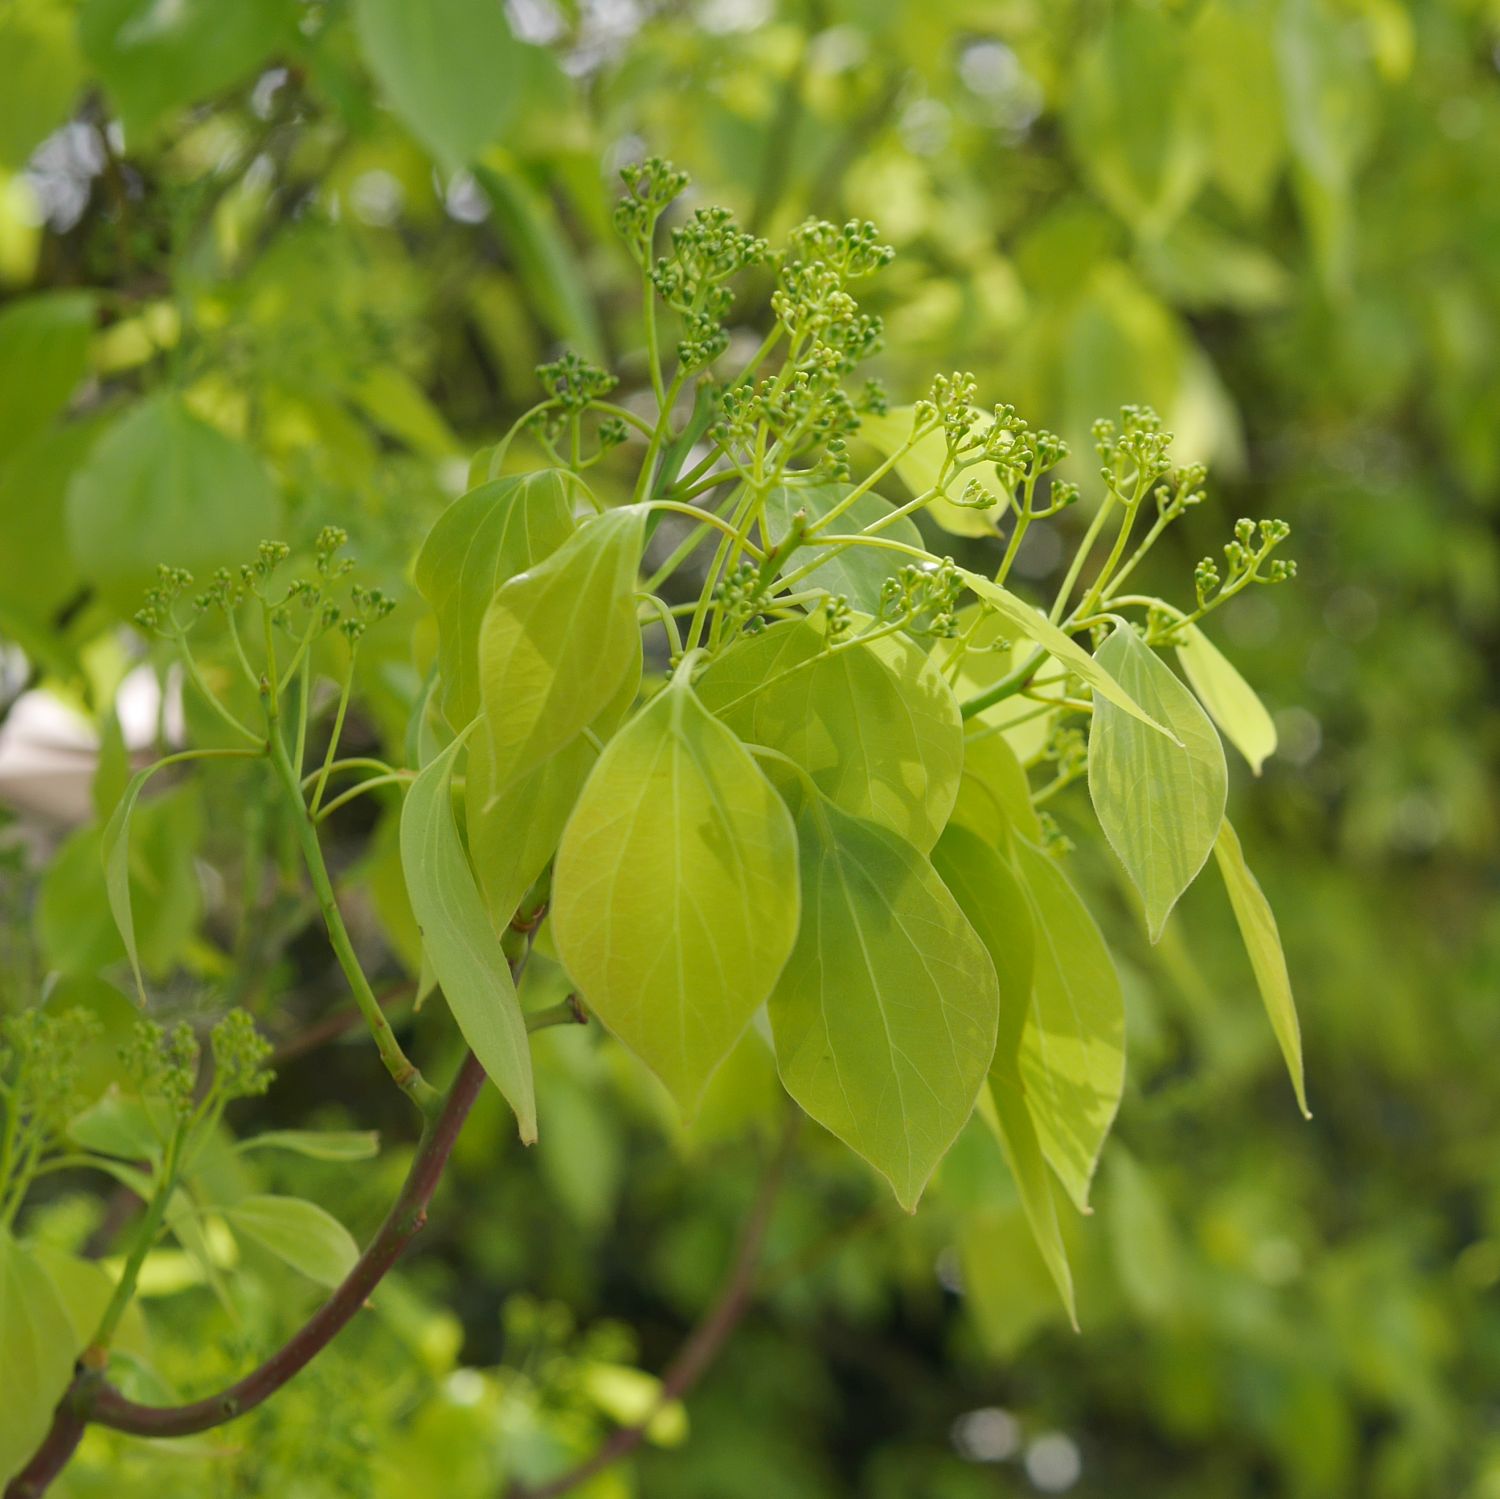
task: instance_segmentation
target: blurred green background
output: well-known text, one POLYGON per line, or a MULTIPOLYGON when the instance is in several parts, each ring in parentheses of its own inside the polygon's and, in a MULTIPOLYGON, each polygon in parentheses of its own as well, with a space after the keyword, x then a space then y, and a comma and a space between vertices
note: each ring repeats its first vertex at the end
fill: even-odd
MULTIPOLYGON (((165 543, 190 534, 205 572, 275 529, 301 543, 330 521, 403 604, 361 661, 359 733, 401 744, 423 614, 404 578, 408 557, 481 448, 536 399, 532 367, 565 346, 611 361, 640 400, 639 302, 608 222, 618 166, 654 151, 693 173, 692 202, 723 202, 773 241, 806 216, 873 218, 899 255, 875 297, 888 333, 878 372, 899 401, 956 368, 1087 454, 1090 419, 1145 400, 1213 474, 1209 498, 1152 557, 1162 587, 1178 589, 1238 514, 1289 519, 1299 581, 1227 608, 1222 633, 1278 720, 1282 750, 1230 803, 1280 918, 1302 1013, 1313 1121, 1300 1120, 1218 897, 1196 890, 1156 951, 1103 863, 1078 871, 1108 896, 1130 1010, 1130 1084, 1092 1218, 1074 1224, 1082 1335, 1069 1330, 990 1155, 958 1146, 915 1220, 894 1212, 864 1168, 826 1141, 809 1141, 773 1227, 762 1303, 662 1443, 581 1491, 598 1499, 956 1499, 1066 1492, 1092 1499, 1259 1496, 1500 1497, 1500 860, 1496 859, 1500 574, 1500 6, 1492 0, 922 0, 666 0, 430 0, 0 0, 0 920, 0 1004, 89 994, 117 956, 97 867, 97 805, 110 806, 125 754, 178 731, 152 655, 124 625, 165 543), (189 423, 201 457, 163 474, 164 423, 189 423)), ((537 1049, 547 1144, 523 1154, 491 1097, 464 1138, 432 1228, 386 1299, 285 1395, 248 1421, 163 1450, 95 1433, 58 1491, 72 1495, 494 1495, 505 1473, 540 1474, 634 1412, 716 1282, 754 1184, 771 1064, 751 1055, 714 1117, 687 1137, 628 1059, 589 1034, 537 1049)), ((182 1014, 248 1001, 280 1038, 322 1014, 332 982, 306 902, 274 880, 242 904, 247 848, 276 844, 260 801, 181 786, 142 809, 158 883, 138 915, 157 992, 182 1014)), ((400 1179, 406 1120, 374 1092, 369 1051, 357 1042, 287 1059, 261 1120, 389 1125, 380 1168, 277 1168, 365 1233, 400 1179)), ((201 1286, 153 1305, 161 1376, 192 1391, 271 1345, 292 1295, 267 1269, 230 1317, 201 1286)), ((393 982, 412 951, 388 817, 340 823, 344 896, 393 982)), ((99 1204, 62 1192, 42 1206, 42 1231, 72 1245, 101 1234, 99 1204)), ((1027 551, 1021 585, 1044 588, 1064 548, 1027 551)), ((767 315, 761 286, 738 310, 751 348, 767 315)))

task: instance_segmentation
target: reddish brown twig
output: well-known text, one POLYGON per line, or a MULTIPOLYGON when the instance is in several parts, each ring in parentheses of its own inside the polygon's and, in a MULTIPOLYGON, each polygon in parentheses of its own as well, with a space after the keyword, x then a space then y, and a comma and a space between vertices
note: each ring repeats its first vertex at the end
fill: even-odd
POLYGON ((466 1117, 484 1082, 485 1074, 472 1054, 467 1055, 441 1109, 425 1128, 406 1181, 379 1231, 344 1281, 295 1335, 250 1374, 213 1396, 174 1407, 146 1406, 129 1400, 93 1370, 81 1369, 60 1402, 50 1433, 29 1463, 7 1486, 4 1499, 38 1499, 69 1460, 87 1424, 94 1423, 145 1437, 179 1437, 217 1427, 251 1410, 289 1382, 350 1321, 426 1222, 427 1209, 466 1117))
POLYGON ((688 1336, 664 1374, 656 1405, 644 1421, 613 1431, 590 1457, 560 1476, 533 1488, 512 1484, 506 1499, 558 1499, 637 1449, 646 1438, 652 1422, 663 1407, 688 1395, 707 1371, 750 1306, 760 1255, 791 1155, 801 1114, 793 1111, 779 1147, 766 1169, 755 1199, 741 1229, 731 1268, 718 1296, 688 1336))

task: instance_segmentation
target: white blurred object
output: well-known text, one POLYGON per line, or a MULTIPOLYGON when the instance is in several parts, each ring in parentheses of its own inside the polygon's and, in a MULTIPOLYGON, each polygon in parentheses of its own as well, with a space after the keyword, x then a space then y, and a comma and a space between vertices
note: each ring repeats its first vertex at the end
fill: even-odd
MULTIPOLYGON (((45 689, 24 692, 13 705, 0 732, 0 801, 25 817, 68 828, 80 825, 92 818, 91 786, 98 766, 100 741, 95 728, 83 715, 45 689)), ((169 745, 181 744, 184 732, 180 675, 175 669, 168 679, 165 711, 155 673, 145 665, 133 669, 122 681, 115 703, 124 742, 133 764, 147 764, 154 753, 159 725, 169 745)))

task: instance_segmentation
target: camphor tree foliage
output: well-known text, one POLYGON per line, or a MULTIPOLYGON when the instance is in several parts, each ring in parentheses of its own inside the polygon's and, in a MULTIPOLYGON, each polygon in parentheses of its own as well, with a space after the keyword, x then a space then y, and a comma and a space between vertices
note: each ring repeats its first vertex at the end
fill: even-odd
MULTIPOLYGON (((803 1114, 865 1159, 908 1213, 976 1109, 1011 1173, 1043 1263, 1071 1315, 1074 1294, 1061 1215, 1082 1212, 1125 1082, 1123 992, 1094 917, 1066 874, 1068 844, 1046 807, 1085 773, 1099 829, 1135 888, 1152 939, 1207 862, 1220 874, 1300 1100, 1301 1047, 1275 921, 1227 820, 1224 736, 1257 768, 1275 742, 1264 708, 1200 623, 1241 591, 1288 578, 1283 521, 1238 521, 1219 561, 1201 561, 1185 605, 1134 591, 1137 567, 1171 525, 1205 498, 1202 466, 1175 467, 1158 417, 1141 407, 1095 425, 1098 478, 1090 522, 1050 602, 1013 592, 1009 573, 1028 532, 1079 501, 1077 485, 1052 479, 1067 446, 952 373, 904 408, 858 372, 882 334, 857 297, 892 257, 871 223, 804 222, 778 251, 714 207, 662 224, 687 178, 656 158, 626 170, 616 223, 641 280, 651 415, 611 402, 615 377, 572 352, 538 369, 545 395, 473 467, 474 485, 437 518, 412 568, 435 622, 417 647, 428 662, 399 760, 343 751, 360 641, 395 607, 380 590, 352 581, 342 530, 325 527, 307 554, 263 540, 251 560, 195 580, 172 542, 135 623, 173 653, 209 715, 204 740, 141 769, 124 787, 97 843, 108 900, 142 1005, 151 1008, 133 902, 133 816, 146 783, 168 768, 251 761, 282 804, 334 955, 389 1077, 422 1116, 422 1139, 383 1225, 362 1250, 320 1205, 223 1180, 216 1159, 275 1150, 355 1162, 373 1147, 362 1133, 226 1133, 227 1106, 267 1090, 269 1048, 241 1009, 214 1026, 208 1067, 191 1027, 138 1023, 122 1086, 90 1095, 90 1012, 26 1013, 6 1024, 4 1365, 17 1376, 4 1449, 14 1499, 44 1492, 90 1424, 156 1438, 210 1431, 277 1395, 355 1314, 426 1220, 428 1202, 486 1077, 510 1104, 521 1140, 548 1149, 532 1071, 535 1032, 592 1018, 655 1075, 691 1122, 738 1050, 770 1046, 785 1095, 785 1135, 741 1255, 751 1255, 803 1114), (328 1299, 267 1358, 222 1390, 177 1404, 135 1399, 140 1278, 165 1235, 219 1281, 210 1224, 330 1289, 328 1299), (431 1082, 396 1036, 345 923, 323 851, 322 828, 342 807, 386 787, 400 790, 399 862, 422 953, 421 999, 439 993, 463 1044, 451 1082, 431 1082), (49 1172, 85 1168, 121 1182, 145 1204, 115 1278, 87 1260, 44 1251, 13 1232, 33 1185, 49 1172), (738 282, 769 277, 773 320, 753 353, 735 359, 726 325, 738 282), (961 537, 992 511, 999 526, 981 571, 932 549, 914 517, 961 537), (319 659, 340 662, 334 698, 317 693, 319 659)), ((565 1493, 636 1441, 667 1399, 685 1392, 739 1315, 748 1285, 738 1282, 637 1423, 572 1471, 514 1493, 565 1493)))

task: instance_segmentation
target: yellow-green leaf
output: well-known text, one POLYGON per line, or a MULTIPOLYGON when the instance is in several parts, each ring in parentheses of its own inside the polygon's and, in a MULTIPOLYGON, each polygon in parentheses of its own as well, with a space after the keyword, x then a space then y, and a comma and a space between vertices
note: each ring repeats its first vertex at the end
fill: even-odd
POLYGON ((1222 822, 1227 791, 1227 768, 1216 730, 1190 692, 1132 628, 1116 628, 1095 657, 1157 721, 1169 726, 1178 743, 1149 730, 1106 700, 1096 702, 1089 735, 1088 780, 1093 805, 1104 833, 1142 898, 1151 941, 1156 941, 1173 906, 1207 861, 1222 822))
POLYGON ((346 1228, 320 1206, 304 1199, 271 1195, 247 1196, 222 1210, 235 1231, 254 1241, 295 1270, 322 1285, 334 1288, 344 1280, 359 1259, 359 1248, 346 1228))
POLYGON ((962 724, 951 689, 923 651, 905 637, 893 636, 830 650, 817 620, 786 621, 736 643, 711 665, 697 685, 703 701, 746 741, 776 748, 803 768, 822 792, 847 812, 879 822, 925 851, 930 849, 953 809, 963 765, 962 724))
POLYGON ((416 778, 408 792, 401 816, 400 840, 402 864, 411 905, 422 935, 424 952, 465 1039, 484 1069, 515 1111, 523 1141, 533 1143, 538 1131, 529 1042, 509 966, 493 930, 457 833, 450 791, 453 763, 467 736, 462 734, 416 778))
POLYGON ((1031 909, 1036 937, 1031 1006, 1019 1048, 1019 1071, 1043 1153, 1080 1211, 1088 1211, 1089 1186, 1123 1092, 1125 1055, 1124 1002, 1116 970, 1094 919, 1052 857, 1018 836, 1011 844, 1016 870, 1031 909))
POLYGON ((566 543, 534 567, 504 582, 484 615, 479 640, 479 686, 492 752, 492 772, 497 787, 508 785, 538 766, 588 726, 610 702, 638 659, 639 646, 634 593, 647 513, 639 506, 609 511, 586 522, 566 543))
POLYGON ((0 1228, 0 1366, 4 1371, 3 1415, 0 1419, 0 1485, 12 1478, 31 1457, 49 1430, 54 1407, 70 1381, 78 1349, 67 1308, 52 1281, 30 1248, 15 1241, 6 1229, 0 1228))
MULTIPOLYGON (((943 530, 955 535, 970 537, 992 537, 1007 500, 996 479, 993 464, 979 464, 960 475, 948 475, 944 491, 934 495, 925 510, 943 530), (995 505, 984 510, 954 504, 946 495, 949 488, 961 492, 972 480, 995 499, 995 505)), ((895 471, 916 497, 938 488, 947 455, 946 435, 939 429, 925 435, 896 462, 895 471)), ((859 436, 888 458, 906 446, 913 431, 914 408, 902 406, 881 414, 866 414, 860 418, 859 436)), ((980 431, 991 422, 978 414, 980 431)))
POLYGON ((1283 1054, 1301 1111, 1308 1118, 1300 1028, 1287 967, 1275 917, 1261 887, 1246 862, 1238 836, 1226 817, 1221 825, 1215 847, 1216 859, 1274 1032, 1283 1054))
POLYGON ((772 989, 793 944, 799 922, 795 832, 784 804, 741 742, 705 708, 680 676, 618 733, 594 768, 562 837, 554 871, 552 929, 559 955, 592 1012, 660 1077, 686 1114, 695 1111, 714 1072, 772 989))
POLYGON ((1195 693, 1223 734, 1241 753, 1258 776, 1266 759, 1277 749, 1277 732, 1273 719, 1253 689, 1234 666, 1198 627, 1190 624, 1182 630, 1177 649, 1178 661, 1195 693))
POLYGON ((913 1212, 927 1181, 971 1114, 995 1048, 1001 996, 994 966, 980 938, 930 863, 913 845, 876 823, 851 816, 808 790, 798 821, 803 918, 796 945, 769 1004, 781 1080, 805 1111, 851 1147, 888 1179, 901 1206, 913 1212))

